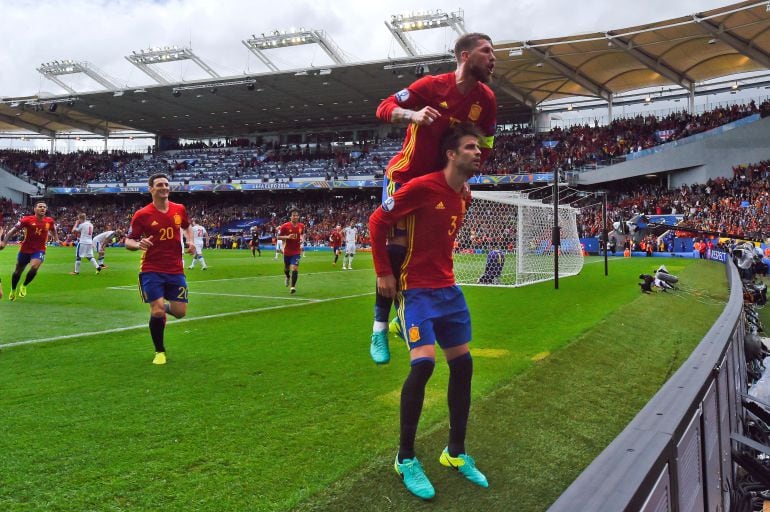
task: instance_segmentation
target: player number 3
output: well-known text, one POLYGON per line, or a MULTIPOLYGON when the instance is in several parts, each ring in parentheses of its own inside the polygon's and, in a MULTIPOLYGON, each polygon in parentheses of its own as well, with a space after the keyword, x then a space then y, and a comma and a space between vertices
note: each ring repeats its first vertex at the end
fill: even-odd
POLYGON ((447 235, 451 236, 454 234, 457 228, 457 223, 456 225, 457 220, 457 216, 452 215, 454 216, 451 216, 450 223, 451 223, 450 228, 447 235))

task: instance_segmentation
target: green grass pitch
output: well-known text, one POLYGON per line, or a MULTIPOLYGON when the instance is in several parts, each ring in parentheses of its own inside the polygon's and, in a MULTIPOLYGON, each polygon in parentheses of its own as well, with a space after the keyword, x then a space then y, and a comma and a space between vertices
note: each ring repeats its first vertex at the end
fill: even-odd
POLYGON ((162 367, 151 365, 153 350, 147 327, 148 307, 140 302, 136 282, 139 255, 120 248, 107 249, 107 270, 97 276, 86 261, 73 277, 74 248, 51 248, 25 299, 7 300, 17 246, 0 251, 0 274, 5 294, 0 305, 0 511, 158 511, 419 510, 544 510, 618 432, 683 361, 720 312, 727 293, 722 265, 690 260, 612 259, 608 278, 599 259, 589 259, 581 275, 560 280, 559 291, 550 282, 516 289, 470 287, 465 290, 473 320, 474 388, 467 448, 490 479, 490 489, 477 489, 437 463, 447 435, 446 366, 440 360, 428 387, 417 445, 418 455, 438 491, 433 503, 421 503, 406 492, 391 468, 398 441, 399 389, 408 370, 408 352, 397 339, 391 338, 392 362, 379 368, 369 360, 368 345, 372 320, 374 279, 370 255, 359 252, 351 272, 332 266, 330 252, 308 252, 301 264, 296 296, 285 287, 281 265, 268 250, 258 259, 240 250, 205 251, 209 269, 188 271, 190 305, 185 320, 169 320, 165 334, 169 363, 162 367), (650 271, 662 261, 687 284, 687 293, 640 295, 637 274, 650 271))

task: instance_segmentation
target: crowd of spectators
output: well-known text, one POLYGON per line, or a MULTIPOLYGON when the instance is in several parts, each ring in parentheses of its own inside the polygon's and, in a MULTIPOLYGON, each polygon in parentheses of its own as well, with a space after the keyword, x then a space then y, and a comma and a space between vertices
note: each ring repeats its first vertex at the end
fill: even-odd
MULTIPOLYGON (((227 229, 239 221, 258 220, 258 234, 262 237, 273 237, 276 227, 288 221, 291 209, 296 208, 301 211, 301 220, 307 227, 306 238, 309 244, 317 245, 326 243, 333 228, 338 224, 343 225, 356 224, 363 241, 368 240, 368 217, 378 204, 379 195, 368 192, 359 192, 337 196, 325 192, 314 194, 304 192, 302 196, 285 194, 263 194, 191 195, 171 197, 185 205, 190 216, 196 218, 210 233, 227 235, 250 236, 249 229, 233 231, 227 229)), ((116 228, 127 230, 133 213, 148 202, 148 197, 137 196, 133 199, 111 196, 64 196, 48 199, 49 213, 56 221, 62 241, 74 242, 71 232, 78 213, 85 212, 94 224, 97 231, 116 228)), ((0 205, 4 214, 4 224, 7 229, 22 215, 31 214, 31 207, 25 208, 5 200, 0 205)))
MULTIPOLYGON (((768 229, 770 225, 770 160, 757 163, 733 168, 733 176, 729 178, 722 177, 708 180, 705 184, 695 184, 671 190, 659 185, 646 185, 635 183, 625 190, 617 189, 609 194, 607 218, 613 221, 625 221, 639 214, 648 215, 682 214, 681 226, 701 231, 757 240, 763 240, 769 236, 768 229)), ((585 210, 579 221, 579 236, 584 237, 598 236, 602 228, 601 210, 597 205, 585 210)), ((692 236, 692 233, 682 232, 682 236, 692 236)))
MULTIPOLYGON (((225 142, 206 144, 199 142, 182 145, 173 150, 147 154, 116 151, 101 153, 86 151, 64 154, 41 151, 0 150, 0 166, 23 178, 47 186, 81 187, 89 183, 125 185, 144 181, 155 172, 166 172, 176 181, 227 183, 247 180, 274 181, 291 181, 302 178, 324 179, 329 180, 381 176, 387 163, 400 147, 400 139, 387 139, 358 142, 352 145, 256 143, 247 139, 229 139, 225 142)), ((484 174, 533 174, 561 169, 568 170, 605 163, 648 148, 703 132, 756 113, 770 115, 770 100, 757 105, 752 101, 747 104, 716 108, 698 115, 681 112, 673 113, 665 117, 641 116, 617 119, 606 126, 581 125, 539 133, 524 128, 497 134, 494 148, 483 170, 484 174)))
POLYGON ((530 174, 560 170, 569 170, 609 162, 635 152, 700 133, 754 114, 770 115, 770 100, 758 106, 752 101, 747 104, 716 108, 698 115, 693 115, 683 111, 660 118, 653 116, 640 116, 616 119, 606 126, 579 125, 564 129, 556 128, 548 132, 534 133, 527 129, 497 135, 494 149, 485 170, 488 174, 530 174))
MULTIPOLYGON (((682 231, 682 227, 741 238, 765 240, 770 224, 770 160, 734 167, 732 178, 716 178, 704 183, 668 190, 663 186, 635 182, 615 186, 608 195, 608 223, 627 221, 638 215, 682 215, 679 235, 690 238, 694 233, 682 231)), ((307 227, 307 241, 313 245, 324 244, 335 225, 357 224, 363 241, 368 239, 368 217, 379 203, 379 191, 353 191, 341 192, 317 191, 298 194, 285 193, 229 194, 193 194, 175 197, 211 232, 225 235, 248 236, 248 230, 232 232, 232 226, 239 221, 259 219, 259 235, 264 238, 272 237, 276 227, 286 221, 292 208, 298 208, 307 227)), ((67 241, 78 213, 85 210, 99 231, 108 227, 127 229, 133 213, 148 202, 148 197, 136 196, 56 196, 48 200, 50 213, 57 221, 62 239, 67 241)), ((599 237, 603 221, 599 204, 582 209, 578 221, 579 237, 599 237)), ((31 207, 24 208, 3 198, 0 202, 0 220, 8 229, 22 214, 31 214, 31 207)), ((660 245, 661 241, 650 239, 645 243, 660 245)))
POLYGON ((119 151, 100 153, 92 151, 81 151, 69 153, 50 153, 44 150, 31 151, 11 150, 0 150, 0 166, 10 171, 15 175, 32 182, 37 182, 46 186, 57 186, 76 187, 92 181, 98 180, 101 175, 115 168, 119 168, 128 162, 142 157, 142 154, 119 151))

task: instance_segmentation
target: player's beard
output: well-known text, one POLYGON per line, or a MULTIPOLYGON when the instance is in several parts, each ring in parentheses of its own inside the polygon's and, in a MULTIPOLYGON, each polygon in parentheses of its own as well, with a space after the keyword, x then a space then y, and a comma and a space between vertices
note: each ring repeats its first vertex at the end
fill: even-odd
POLYGON ((471 74, 478 82, 487 83, 489 82, 492 73, 485 67, 475 65, 471 67, 471 74))

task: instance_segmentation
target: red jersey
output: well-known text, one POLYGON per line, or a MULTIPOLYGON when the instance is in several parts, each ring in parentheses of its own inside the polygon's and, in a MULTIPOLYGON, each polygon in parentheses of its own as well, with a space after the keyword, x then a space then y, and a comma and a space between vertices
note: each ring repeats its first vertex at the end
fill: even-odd
POLYGON ((329 238, 331 247, 335 248, 339 248, 341 246, 342 242, 342 237, 341 233, 335 230, 333 230, 329 238))
POLYGON ((377 117, 386 121, 390 121, 393 110, 398 107, 413 110, 419 110, 426 106, 431 106, 442 114, 432 124, 423 126, 411 122, 408 126, 402 149, 392 158, 387 167, 385 173, 389 180, 403 184, 415 177, 443 168, 443 161, 439 150, 442 137, 453 126, 463 123, 473 124, 480 128, 485 137, 481 142, 482 162, 491 150, 494 140, 497 107, 494 92, 485 84, 478 82, 475 88, 463 96, 457 88, 455 74, 454 72, 433 76, 426 76, 416 81, 407 88, 383 100, 377 110, 377 117))
POLYGON ((369 219, 370 232, 375 270, 379 277, 392 274, 390 259, 386 250, 386 240, 389 229, 401 219, 405 220, 408 239, 407 254, 401 268, 400 290, 419 288, 441 288, 454 285, 453 262, 453 251, 455 239, 464 219, 469 197, 455 191, 447 184, 443 172, 434 172, 411 180, 397 191, 383 206, 378 207, 369 219))
POLYGON ((34 215, 22 217, 13 228, 25 230, 25 235, 22 243, 20 247, 20 252, 29 254, 46 250, 46 243, 48 239, 49 230, 54 227, 54 219, 46 216, 41 220, 34 215))
POLYGON ((287 236, 291 234, 295 234, 296 238, 284 240, 284 250, 283 252, 284 256, 292 256, 301 254, 301 236, 305 231, 304 223, 298 223, 295 225, 290 222, 287 222, 278 227, 278 236, 287 236))
POLYGON ((166 213, 161 212, 151 203, 137 211, 133 216, 127 237, 136 240, 152 236, 153 246, 143 252, 140 267, 141 272, 157 272, 171 274, 184 274, 184 268, 181 231, 189 226, 189 219, 184 205, 170 202, 166 213))

